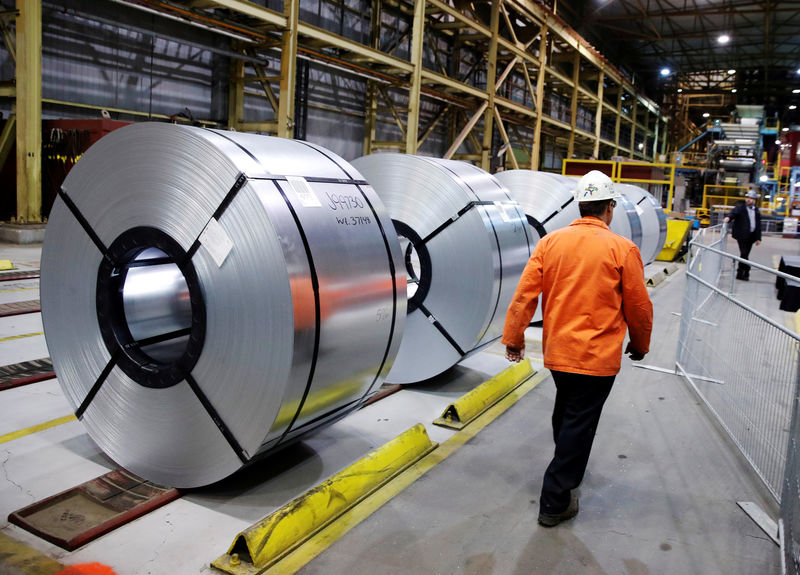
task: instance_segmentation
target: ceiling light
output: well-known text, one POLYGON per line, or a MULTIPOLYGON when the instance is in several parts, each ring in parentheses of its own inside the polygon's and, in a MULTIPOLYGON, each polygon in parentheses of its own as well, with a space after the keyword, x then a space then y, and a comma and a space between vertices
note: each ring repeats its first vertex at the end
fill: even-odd
POLYGON ((644 144, 643 143, 639 143, 638 145, 638 149, 641 150, 644 148, 644 144))
POLYGON ((768 181, 769 178, 768 177, 765 173, 764 175, 761 175, 759 179, 761 182, 765 182, 768 181))
POLYGON ((666 67, 665 67, 660 70, 660 75, 665 77, 668 76, 671 72, 670 68, 666 67))
POLYGON ((800 74, 800 68, 797 68, 799 69, 795 72, 798 74, 800 74))
POLYGON ((800 93, 800 89, 793 89, 792 92, 794 94, 796 94, 800 93))
POLYGON ((780 139, 776 139, 775 142, 776 145, 780 145, 781 144, 781 140, 780 139))
POLYGON ((722 35, 718 36, 717 41, 720 44, 725 44, 729 42, 730 40, 730 36, 726 34, 720 34, 722 35))
POLYGON ((683 89, 682 88, 678 88, 677 91, 677 93, 682 93, 683 91, 683 89))
POLYGON ((788 127, 784 127, 783 129, 782 127, 782 132, 788 132, 789 130, 789 128, 788 127))
POLYGON ((727 72, 728 75, 732 75, 736 73, 736 70, 734 69, 731 69, 727 70, 727 72))
POLYGON ((736 88, 732 88, 734 89, 731 89, 732 94, 733 93, 737 93, 737 89, 736 88))
POLYGON ((789 110, 793 110, 797 108, 797 106, 793 104, 789 106, 789 110))
POLYGON ((703 118, 707 118, 710 117, 710 113, 707 112, 702 114, 703 118))

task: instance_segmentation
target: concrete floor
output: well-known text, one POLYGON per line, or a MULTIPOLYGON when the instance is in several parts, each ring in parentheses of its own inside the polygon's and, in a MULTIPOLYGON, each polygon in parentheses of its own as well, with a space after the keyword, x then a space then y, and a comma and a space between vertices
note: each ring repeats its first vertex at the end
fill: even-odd
MULTIPOLYGON (((541 477, 553 451, 549 420, 554 394, 553 380, 547 379, 457 451, 387 503, 300 570, 308 574, 554 573, 665 574, 777 574, 780 564, 778 548, 735 503, 753 500, 774 518, 778 510, 748 466, 681 377, 636 367, 626 358, 601 421, 588 473, 581 488, 581 512, 575 520, 548 531, 536 525, 541 477)), ((0 445, 0 531, 65 564, 99 561, 112 566, 119 575, 215 572, 207 564, 226 550, 238 531, 417 422, 423 422, 434 441, 445 442, 452 433, 429 424, 451 400, 508 366, 496 345, 429 383, 411 386, 352 415, 270 459, 215 486, 192 491, 180 499, 69 554, 7 523, 7 513, 111 470, 115 466, 88 438, 79 422, 71 422, 0 445)), ((0 435, 70 413, 55 380, 1 392, 0 435)), ((656 313, 652 350, 642 363, 665 368, 674 367, 684 275, 681 270, 651 291, 656 313)), ((47 354, 37 336, 0 343, 0 364, 36 359, 47 354)), ((769 238, 752 253, 755 260, 770 265, 776 253, 798 253, 799 241, 769 238)), ((41 332, 37 315, 26 319, 0 318, 0 335, 41 332)), ((35 264, 39 254, 34 249, 0 245, 0 256, 35 264)), ((767 301, 766 282, 754 281, 736 287, 777 309, 777 300, 767 301)), ((39 296, 28 281, 23 288, 29 300, 39 296)), ((788 325, 792 314, 777 312, 777 316, 788 325)), ((18 295, 0 292, 0 304, 18 295)), ((0 557, 0 574, 9 572, 0 557)))
MULTIPOLYGON (((305 574, 342 573, 530 574, 623 573, 631 575, 682 574, 760 574, 780 572, 779 548, 738 508, 736 501, 755 501, 774 518, 778 515, 776 506, 738 452, 679 376, 641 369, 626 358, 602 417, 587 474, 581 488, 581 510, 576 519, 549 530, 536 524, 542 476, 553 450, 549 419, 556 390, 551 379, 536 388, 450 458, 416 482, 300 571, 305 574)), ((685 275, 681 271, 651 292, 656 315, 651 350, 643 363, 668 368, 674 367, 680 313, 685 275)), ((764 264, 776 249, 797 249, 797 243, 769 238, 752 256, 764 264)), ((737 290, 765 290, 754 273, 754 282, 737 285, 737 290)), ((773 293, 770 305, 778 306, 773 293)), ((777 312, 784 320, 791 314, 777 312)))

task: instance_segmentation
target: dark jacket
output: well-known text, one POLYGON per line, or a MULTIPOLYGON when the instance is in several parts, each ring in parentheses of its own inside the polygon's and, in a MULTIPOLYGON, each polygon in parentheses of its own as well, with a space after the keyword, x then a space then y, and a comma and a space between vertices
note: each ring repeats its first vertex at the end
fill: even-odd
POLYGON ((755 229, 751 236, 750 227, 750 220, 747 212, 748 208, 745 202, 738 202, 731 212, 727 216, 730 220, 733 239, 750 239, 753 241, 761 241, 761 216, 758 208, 754 205, 755 217, 755 229))

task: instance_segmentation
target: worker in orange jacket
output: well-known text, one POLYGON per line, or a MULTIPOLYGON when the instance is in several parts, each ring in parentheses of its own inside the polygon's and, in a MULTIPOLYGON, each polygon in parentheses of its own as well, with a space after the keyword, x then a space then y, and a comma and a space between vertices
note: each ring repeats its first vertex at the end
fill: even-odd
POLYGON ((652 324, 652 305, 646 289, 642 261, 638 249, 633 242, 610 231, 609 227, 618 195, 611 180, 599 171, 591 171, 579 180, 575 194, 582 217, 568 226, 544 236, 538 243, 525 268, 507 313, 502 341, 506 346, 506 358, 516 363, 524 357, 524 332, 535 312, 540 294, 542 300, 544 365, 551 370, 557 391, 552 418, 555 454, 544 475, 538 522, 548 528, 574 516, 578 513, 578 499, 570 492, 582 482, 602 408, 620 368, 623 341, 628 330, 631 336, 626 351, 634 361, 641 360, 648 351, 652 324))

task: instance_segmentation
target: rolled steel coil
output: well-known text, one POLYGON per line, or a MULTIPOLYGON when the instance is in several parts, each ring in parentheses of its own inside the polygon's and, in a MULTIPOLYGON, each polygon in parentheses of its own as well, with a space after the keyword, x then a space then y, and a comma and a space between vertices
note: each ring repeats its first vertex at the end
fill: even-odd
POLYGON ((360 405, 380 385, 396 356, 405 319, 406 283, 398 240, 386 211, 370 186, 352 166, 328 150, 305 142, 166 124, 145 123, 118 129, 90 148, 69 174, 51 213, 42 254, 41 299, 46 339, 60 385, 93 440, 118 464, 153 482, 179 487, 201 486, 220 480, 262 455, 319 426, 335 421, 360 405))
MULTIPOLYGON (((550 173, 528 170, 510 170, 497 173, 496 178, 508 188, 513 198, 519 202, 525 212, 527 221, 540 237, 555 230, 568 225, 581 216, 574 195, 577 178, 550 173)), ((641 226, 635 206, 625 197, 618 199, 610 227, 612 231, 630 239, 640 248, 642 243, 641 226)))
POLYGON ((580 217, 578 206, 573 193, 576 183, 575 179, 557 174, 528 170, 506 170, 494 175, 509 191, 511 195, 521 206, 532 229, 536 241, 548 233, 568 225, 580 217))
POLYGON ((667 218, 661 205, 651 193, 633 184, 616 183, 616 189, 625 196, 634 206, 641 222, 642 240, 640 247, 641 256, 645 265, 654 261, 663 248, 667 233, 667 218))
POLYGON ((417 382, 436 376, 501 335, 506 311, 532 247, 523 211, 498 181, 484 170, 463 162, 400 154, 376 154, 356 159, 353 163, 372 185, 391 215, 404 252, 409 286, 408 316, 402 342, 388 381, 403 383, 417 382))
MULTIPOLYGON (((574 192, 577 182, 576 178, 550 173, 528 170, 508 170, 496 174, 496 178, 507 187, 513 198, 519 202, 525 212, 527 221, 533 231, 532 235, 537 239, 560 228, 567 226, 580 217, 578 203, 575 199, 574 192)), ((630 239, 641 249, 642 236, 640 219, 635 205, 625 196, 618 198, 610 228, 614 232, 630 239)), ((541 307, 539 305, 531 321, 537 322, 542 320, 541 307)))

